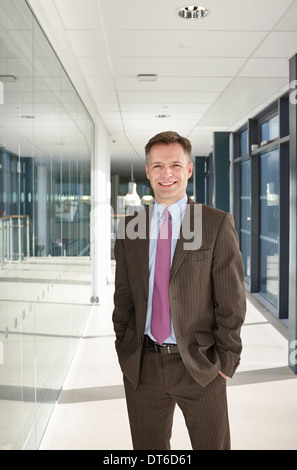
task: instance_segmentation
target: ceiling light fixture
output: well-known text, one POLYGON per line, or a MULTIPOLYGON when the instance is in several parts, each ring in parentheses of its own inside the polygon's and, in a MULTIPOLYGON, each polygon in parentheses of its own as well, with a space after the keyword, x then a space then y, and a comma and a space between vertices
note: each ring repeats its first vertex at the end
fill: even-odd
POLYGON ((15 82, 17 80, 16 76, 12 75, 0 75, 0 81, 4 82, 2 83, 15 82))
POLYGON ((154 203, 154 198, 152 192, 152 190, 148 181, 147 182, 145 192, 146 193, 142 196, 141 203, 142 205, 146 206, 154 203))
POLYGON ((36 117, 33 115, 21 115, 21 118, 24 119, 33 119, 36 117))
POLYGON ((156 81, 157 79, 157 74, 138 74, 137 77, 138 81, 156 81))
POLYGON ((199 19, 204 17, 208 15, 209 11, 206 8, 198 6, 194 6, 190 5, 191 6, 180 7, 177 11, 178 16, 185 19, 199 19))
POLYGON ((137 192, 137 187, 136 183, 134 179, 133 168, 133 159, 131 159, 131 176, 130 181, 128 184, 128 192, 125 197, 126 214, 133 214, 135 210, 136 211, 137 211, 142 207, 140 198, 137 192))

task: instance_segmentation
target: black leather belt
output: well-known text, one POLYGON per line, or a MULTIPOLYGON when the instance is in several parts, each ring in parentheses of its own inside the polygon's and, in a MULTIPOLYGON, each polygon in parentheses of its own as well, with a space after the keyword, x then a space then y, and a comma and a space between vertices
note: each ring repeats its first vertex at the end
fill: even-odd
POLYGON ((164 343, 160 346, 159 343, 153 341, 149 336, 145 335, 144 339, 144 343, 145 347, 153 349, 158 353, 167 354, 175 354, 179 353, 179 350, 177 345, 176 344, 172 344, 164 343))

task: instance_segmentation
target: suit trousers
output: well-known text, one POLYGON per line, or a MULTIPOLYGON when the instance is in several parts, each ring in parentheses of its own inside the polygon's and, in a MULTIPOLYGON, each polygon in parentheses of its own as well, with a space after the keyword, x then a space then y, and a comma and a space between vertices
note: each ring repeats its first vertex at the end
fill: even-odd
POLYGON ((124 376, 126 399, 133 445, 134 450, 170 450, 170 443, 175 405, 179 406, 183 413, 193 449, 198 450, 230 450, 230 436, 227 404, 226 381, 220 374, 210 383, 205 388, 199 385, 188 372, 184 365, 180 354, 162 354, 148 348, 144 348, 143 353, 139 384, 137 390, 132 387, 128 379, 124 376))

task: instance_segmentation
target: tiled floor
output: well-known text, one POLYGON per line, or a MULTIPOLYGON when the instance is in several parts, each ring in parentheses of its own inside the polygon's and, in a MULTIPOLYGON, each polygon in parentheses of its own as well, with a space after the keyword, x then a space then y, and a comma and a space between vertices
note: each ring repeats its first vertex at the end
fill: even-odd
MULTIPOLYGON (((126 450, 132 449, 121 374, 114 347, 114 338, 111 318, 113 306, 112 302, 113 286, 109 286, 104 303, 94 308, 66 380, 58 403, 53 412, 46 432, 40 447, 41 450, 76 449, 126 450)), ((233 450, 254 449, 264 450, 273 449, 286 449, 297 450, 297 378, 287 366, 288 344, 286 337, 286 329, 281 325, 263 308, 258 305, 253 298, 248 298, 247 318, 242 331, 244 348, 241 363, 233 379, 228 380, 229 410, 233 450)), ((171 450, 186 450, 191 448, 182 414, 177 407, 175 416, 171 450)))

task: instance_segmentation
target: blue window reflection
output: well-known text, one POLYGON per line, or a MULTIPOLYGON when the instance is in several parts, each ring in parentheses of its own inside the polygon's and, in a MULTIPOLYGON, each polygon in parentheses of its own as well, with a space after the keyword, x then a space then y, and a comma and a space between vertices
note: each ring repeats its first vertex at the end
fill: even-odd
POLYGON ((278 137, 279 135, 279 116, 277 115, 272 118, 268 120, 261 125, 261 140, 262 142, 266 140, 272 140, 278 137))
POLYGON ((261 188, 260 201, 260 293, 276 307, 278 306, 279 286, 278 274, 279 272, 279 154, 278 149, 264 154, 260 158, 261 188))
POLYGON ((250 160, 242 163, 241 166, 241 184, 240 207, 241 218, 240 229, 240 243, 243 260, 245 271, 245 279, 248 283, 250 280, 250 250, 251 228, 250 229, 251 221, 251 206, 250 169, 250 160))

